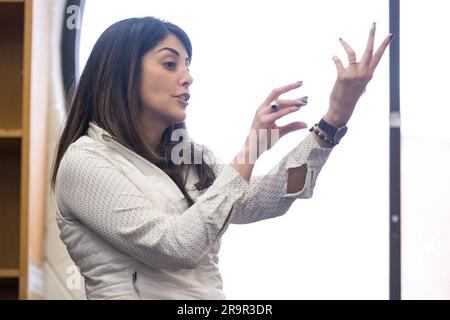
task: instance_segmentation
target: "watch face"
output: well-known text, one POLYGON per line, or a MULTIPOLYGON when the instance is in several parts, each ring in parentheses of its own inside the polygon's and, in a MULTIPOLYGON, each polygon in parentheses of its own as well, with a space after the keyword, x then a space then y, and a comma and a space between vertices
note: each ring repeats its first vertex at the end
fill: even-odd
POLYGON ((334 139, 336 142, 339 142, 341 139, 346 133, 348 129, 346 126, 345 126, 338 128, 336 133, 334 139))

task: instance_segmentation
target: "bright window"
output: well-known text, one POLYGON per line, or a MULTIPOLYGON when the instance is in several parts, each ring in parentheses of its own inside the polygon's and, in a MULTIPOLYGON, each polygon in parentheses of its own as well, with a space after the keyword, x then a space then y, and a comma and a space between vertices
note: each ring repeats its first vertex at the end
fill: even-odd
MULTIPOLYGON (((326 112, 329 97, 336 75, 332 55, 338 55, 344 61, 348 60, 337 38, 342 37, 350 43, 361 57, 372 22, 377 21, 376 46, 388 33, 388 2, 372 0, 318 1, 279 0, 263 1, 142 1, 128 0, 124 1, 86 1, 81 38, 81 65, 83 66, 96 40, 106 27, 118 20, 135 16, 151 15, 166 19, 182 27, 189 35, 193 44, 193 58, 190 70, 194 78, 188 110, 187 126, 194 139, 209 146, 224 160, 231 160, 244 140, 256 109, 273 88, 299 80, 304 80, 304 87, 284 96, 288 98, 308 96, 310 104, 281 123, 298 119, 313 125, 326 112)), ((389 295, 389 162, 389 104, 388 51, 361 100, 349 125, 349 133, 334 151, 321 173, 312 200, 297 200, 284 217, 243 226, 232 225, 223 238, 220 265, 224 281, 224 290, 228 299, 387 299, 389 295)), ((307 130, 289 134, 282 139, 275 148, 259 160, 254 173, 262 174, 306 136, 307 130)), ((426 102, 430 97, 418 96, 416 103, 426 102)), ((430 63, 434 58, 425 58, 430 63)))

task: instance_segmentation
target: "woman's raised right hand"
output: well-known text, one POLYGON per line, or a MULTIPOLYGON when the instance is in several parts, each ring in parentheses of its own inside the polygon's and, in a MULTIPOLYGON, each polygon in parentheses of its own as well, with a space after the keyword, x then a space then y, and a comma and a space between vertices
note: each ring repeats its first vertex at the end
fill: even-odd
POLYGON ((281 95, 302 86, 302 81, 299 81, 274 89, 267 97, 257 110, 254 117, 246 143, 256 138, 258 143, 252 143, 258 147, 256 151, 258 157, 265 151, 273 147, 280 138, 291 132, 302 129, 307 128, 307 124, 300 121, 296 121, 279 127, 275 122, 285 116, 298 110, 307 104, 307 96, 298 99, 292 100, 278 99, 281 95), (275 101, 279 107, 277 111, 272 110, 271 105, 275 101), (267 146, 264 146, 265 140, 260 138, 266 136, 267 146))
POLYGON ((285 135, 291 132, 308 127, 306 123, 299 121, 292 122, 286 125, 279 126, 274 122, 293 112, 297 111, 303 106, 307 104, 307 97, 293 100, 284 100, 279 98, 282 94, 298 88, 303 84, 299 81, 273 90, 256 111, 250 130, 243 147, 230 164, 241 176, 244 180, 249 181, 251 177, 252 170, 256 161, 263 152, 273 147, 278 140, 285 135), (272 110, 271 106, 272 102, 276 102, 278 106, 278 110, 272 110))

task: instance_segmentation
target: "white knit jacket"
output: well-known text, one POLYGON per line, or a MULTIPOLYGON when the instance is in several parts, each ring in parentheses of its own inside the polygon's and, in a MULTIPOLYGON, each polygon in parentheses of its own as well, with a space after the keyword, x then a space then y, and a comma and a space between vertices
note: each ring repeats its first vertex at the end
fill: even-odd
POLYGON ((71 144, 61 161, 56 180, 57 220, 61 232, 60 236, 85 280, 86 295, 88 299, 224 299, 221 276, 218 268, 218 255, 221 237, 230 223, 249 223, 284 215, 295 199, 311 197, 318 175, 332 149, 323 148, 309 135, 283 158, 267 175, 254 177, 248 183, 230 166, 221 162, 208 150, 205 156, 213 158, 213 169, 217 178, 207 190, 197 191, 194 186, 198 179, 193 170, 189 171, 186 187, 195 204, 189 207, 177 185, 159 168, 114 140, 106 131, 91 123, 87 134, 71 144), (305 185, 298 193, 287 194, 287 169, 307 164, 307 173, 305 185))

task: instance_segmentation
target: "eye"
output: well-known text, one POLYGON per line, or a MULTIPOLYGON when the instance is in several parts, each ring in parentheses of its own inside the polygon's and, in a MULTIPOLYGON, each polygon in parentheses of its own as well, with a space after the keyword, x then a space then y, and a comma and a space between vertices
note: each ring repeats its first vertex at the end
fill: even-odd
POLYGON ((167 62, 163 64, 166 65, 168 69, 172 70, 175 69, 176 65, 176 63, 172 62, 167 62))

